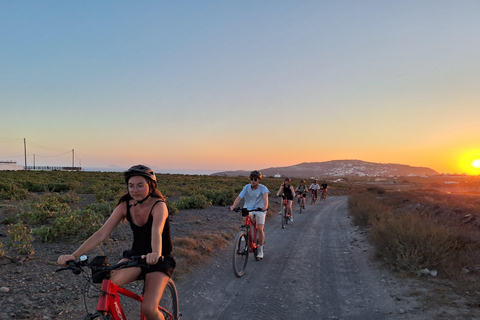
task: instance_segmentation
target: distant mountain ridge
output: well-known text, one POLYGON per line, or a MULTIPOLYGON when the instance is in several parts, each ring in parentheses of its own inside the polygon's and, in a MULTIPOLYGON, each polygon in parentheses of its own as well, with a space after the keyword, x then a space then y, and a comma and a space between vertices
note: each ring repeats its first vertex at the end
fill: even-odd
MULTIPOLYGON (((302 178, 307 178, 314 177, 319 178, 327 176, 335 177, 346 176, 370 176, 374 177, 403 176, 411 176, 434 175, 439 173, 434 170, 426 167, 415 167, 401 164, 381 163, 375 163, 358 160, 331 160, 333 161, 302 163, 285 167, 275 167, 260 169, 263 175, 268 176, 273 176, 277 175, 284 176, 302 178)), ((248 176, 251 171, 238 170, 236 171, 227 171, 214 173, 211 175, 236 176, 248 176)))

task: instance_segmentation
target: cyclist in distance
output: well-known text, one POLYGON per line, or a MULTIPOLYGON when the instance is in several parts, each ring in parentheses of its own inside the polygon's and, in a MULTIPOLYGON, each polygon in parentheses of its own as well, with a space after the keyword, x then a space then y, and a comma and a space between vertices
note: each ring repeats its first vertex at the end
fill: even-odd
POLYGON ((255 214, 257 230, 257 240, 259 245, 257 253, 257 258, 261 260, 264 256, 264 247, 265 237, 264 228, 266 212, 268 208, 269 201, 268 199, 269 191, 267 187, 260 183, 263 175, 257 170, 251 172, 249 176, 250 184, 245 185, 239 195, 235 200, 233 204, 230 208, 231 212, 235 209, 242 199, 244 199, 244 207, 250 210, 259 208, 263 211, 250 212, 251 217, 255 214))
POLYGON ((295 189, 297 200, 299 203, 301 200, 303 209, 305 209, 305 205, 306 199, 307 188, 305 184, 305 180, 301 180, 299 185, 295 189))
POLYGON ((328 187, 328 185, 325 180, 324 180, 322 184, 321 183, 322 194, 324 193, 326 199, 326 197, 328 187))
POLYGON ((277 193, 277 198, 282 193, 287 198, 288 202, 287 209, 287 215, 291 216, 290 217, 290 221, 294 222, 293 221, 293 217, 292 213, 293 211, 292 207, 294 195, 295 195, 295 191, 293 187, 290 183, 291 183, 291 179, 287 177, 288 178, 285 178, 277 193))
POLYGON ((163 195, 157 188, 157 179, 153 170, 143 165, 135 165, 123 173, 127 187, 127 192, 119 199, 116 207, 111 215, 101 228, 91 236, 72 254, 62 255, 57 260, 58 265, 64 265, 71 260, 78 260, 81 256, 92 250, 104 241, 112 232, 121 221, 129 220, 133 234, 133 243, 131 249, 124 251, 124 258, 120 261, 126 261, 133 256, 141 256, 146 259, 147 267, 140 267, 121 269, 112 272, 111 279, 115 284, 121 286, 139 279, 145 279, 144 294, 144 299, 141 306, 142 311, 148 320, 165 319, 158 309, 158 306, 167 283, 175 268, 176 263, 172 253, 172 243, 170 235, 170 226, 167 207, 163 195))
POLYGON ((318 180, 314 180, 312 184, 309 186, 309 190, 312 190, 312 194, 315 198, 319 195, 317 193, 320 188, 320 186, 317 181, 318 180))

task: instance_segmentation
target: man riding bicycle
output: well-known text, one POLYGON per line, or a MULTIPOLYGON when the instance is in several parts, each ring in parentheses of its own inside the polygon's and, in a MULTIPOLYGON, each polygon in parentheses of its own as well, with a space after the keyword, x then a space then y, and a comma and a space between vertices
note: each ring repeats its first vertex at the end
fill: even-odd
POLYGON ((264 248, 265 237, 264 228, 266 212, 268 208, 268 198, 269 192, 268 188, 260 183, 263 176, 260 172, 255 170, 250 173, 249 178, 251 183, 244 186, 244 187, 230 208, 232 212, 243 198, 245 200, 244 207, 250 210, 258 208, 262 208, 262 211, 249 212, 251 216, 255 215, 257 228, 257 240, 259 244, 257 255, 258 260, 264 257, 263 247, 264 248))

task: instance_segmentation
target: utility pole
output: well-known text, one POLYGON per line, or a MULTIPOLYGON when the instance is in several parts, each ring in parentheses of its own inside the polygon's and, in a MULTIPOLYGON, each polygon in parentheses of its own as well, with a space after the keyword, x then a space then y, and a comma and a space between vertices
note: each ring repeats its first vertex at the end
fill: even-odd
POLYGON ((25 164, 25 168, 23 169, 27 170, 27 162, 26 147, 26 140, 24 137, 24 154, 25 164))
POLYGON ((74 163, 74 149, 72 149, 72 171, 75 166, 74 163))
POLYGON ((35 154, 33 154, 33 168, 35 171, 35 154))

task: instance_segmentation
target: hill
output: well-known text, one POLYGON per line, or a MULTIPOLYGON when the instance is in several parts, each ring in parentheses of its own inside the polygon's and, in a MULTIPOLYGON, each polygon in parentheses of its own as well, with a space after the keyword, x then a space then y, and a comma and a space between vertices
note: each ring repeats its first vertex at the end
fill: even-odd
MULTIPOLYGON (((393 176, 417 176, 438 174, 435 170, 425 167, 415 167, 407 165, 397 164, 374 163, 357 160, 331 160, 333 161, 302 163, 285 167, 275 167, 260 169, 263 175, 268 176, 274 176, 276 175, 303 178, 315 177, 319 178, 327 176, 333 177, 348 176, 380 176, 384 177, 393 176)), ((211 175, 236 176, 248 176, 251 171, 238 170, 236 171, 227 171, 214 173, 211 175)))

